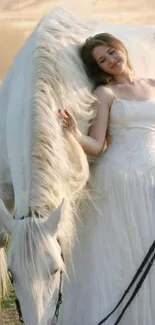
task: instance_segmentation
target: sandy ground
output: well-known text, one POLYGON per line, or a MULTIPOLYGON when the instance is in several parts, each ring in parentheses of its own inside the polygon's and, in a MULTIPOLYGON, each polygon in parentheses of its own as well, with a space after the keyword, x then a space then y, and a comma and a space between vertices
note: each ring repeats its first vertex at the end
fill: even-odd
POLYGON ((19 323, 17 314, 14 307, 13 306, 11 307, 1 311, 0 314, 0 325, 17 325, 21 324, 19 323))
MULTIPOLYGON (((142 24, 155 24, 155 0, 140 0, 136 1, 134 0, 51 0, 53 1, 45 0, 0 0, 0 80, 2 80, 19 49, 40 19, 42 18, 45 13, 57 6, 65 7, 73 11, 78 15, 84 18, 91 19, 100 20, 111 23, 142 24)), ((18 319, 13 307, 0 311, 0 325, 19 325, 18 319)))

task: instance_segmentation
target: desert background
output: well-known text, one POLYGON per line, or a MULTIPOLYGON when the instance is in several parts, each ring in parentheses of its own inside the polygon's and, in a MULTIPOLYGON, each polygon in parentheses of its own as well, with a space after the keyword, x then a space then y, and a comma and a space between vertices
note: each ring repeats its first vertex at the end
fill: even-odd
POLYGON ((7 0, 0 0, 0 80, 3 80, 4 77, 17 52, 40 19, 50 10, 57 6, 69 9, 81 17, 89 19, 101 20, 108 23, 133 24, 155 24, 155 0, 78 0, 7 0))

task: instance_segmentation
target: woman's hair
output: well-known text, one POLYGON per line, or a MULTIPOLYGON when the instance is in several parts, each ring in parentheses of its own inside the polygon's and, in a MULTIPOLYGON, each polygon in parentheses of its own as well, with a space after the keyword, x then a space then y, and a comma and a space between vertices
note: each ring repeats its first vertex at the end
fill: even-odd
POLYGON ((123 42, 118 39, 112 35, 108 33, 101 33, 91 37, 89 37, 81 48, 80 51, 80 55, 83 62, 85 66, 86 71, 89 77, 95 82, 95 86, 108 84, 108 83, 112 81, 113 77, 112 75, 106 72, 102 69, 99 66, 96 62, 92 55, 92 51, 96 46, 103 45, 107 45, 111 47, 120 50, 126 57, 127 61, 127 65, 132 71, 132 67, 129 59, 127 50, 124 45, 123 42))

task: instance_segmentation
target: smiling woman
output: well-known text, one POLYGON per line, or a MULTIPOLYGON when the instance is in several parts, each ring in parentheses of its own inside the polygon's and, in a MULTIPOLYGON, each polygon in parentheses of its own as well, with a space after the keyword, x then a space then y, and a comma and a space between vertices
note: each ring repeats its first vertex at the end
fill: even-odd
POLYGON ((124 45, 123 42, 112 35, 108 33, 101 33, 87 39, 84 45, 81 49, 81 57, 85 65, 88 74, 90 78, 94 80, 96 86, 102 84, 108 84, 113 78, 113 74, 119 74, 123 71, 125 64, 130 70, 132 69, 127 50, 124 45))

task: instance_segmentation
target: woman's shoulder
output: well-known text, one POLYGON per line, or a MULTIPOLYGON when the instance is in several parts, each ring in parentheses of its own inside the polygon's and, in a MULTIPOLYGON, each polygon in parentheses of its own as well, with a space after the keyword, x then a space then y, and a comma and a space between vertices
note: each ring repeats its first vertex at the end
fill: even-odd
POLYGON ((100 85, 99 87, 98 85, 94 91, 94 95, 98 98, 104 98, 104 100, 110 102, 108 101, 113 101, 115 96, 114 95, 112 89, 108 86, 100 85))
POLYGON ((99 86, 95 89, 94 94, 95 95, 99 103, 103 105, 102 106, 106 107, 110 110, 112 104, 115 97, 111 88, 110 90, 110 87, 106 86, 101 86, 103 85, 99 86))

